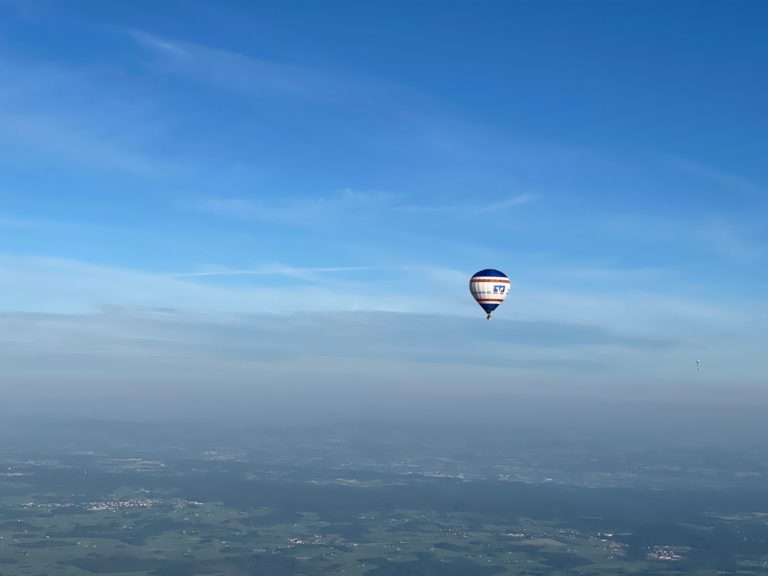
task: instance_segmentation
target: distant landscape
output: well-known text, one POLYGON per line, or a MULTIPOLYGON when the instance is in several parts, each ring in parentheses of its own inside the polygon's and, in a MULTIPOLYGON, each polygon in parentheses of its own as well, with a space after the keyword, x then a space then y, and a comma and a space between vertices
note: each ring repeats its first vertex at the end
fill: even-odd
POLYGON ((563 437, 532 429, 528 435, 511 427, 380 426, 359 424, 264 429, 223 427, 203 433, 191 425, 78 420, 39 428, 16 446, 3 445, 0 460, 0 574, 121 574, 142 575, 237 574, 302 575, 319 574, 423 575, 546 574, 768 574, 768 457, 758 450, 725 451, 700 448, 674 448, 628 452, 626 440, 593 441, 577 450, 563 437))

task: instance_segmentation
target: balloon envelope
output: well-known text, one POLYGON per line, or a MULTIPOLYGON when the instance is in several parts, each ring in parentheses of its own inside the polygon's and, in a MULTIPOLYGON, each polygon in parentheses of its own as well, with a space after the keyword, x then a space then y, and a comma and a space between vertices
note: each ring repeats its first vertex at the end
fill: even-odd
POLYGON ((492 313, 505 299, 509 290, 510 281, 504 273, 494 269, 484 269, 474 274, 471 278, 469 284, 470 292, 477 302, 486 312, 488 319, 490 319, 492 313))

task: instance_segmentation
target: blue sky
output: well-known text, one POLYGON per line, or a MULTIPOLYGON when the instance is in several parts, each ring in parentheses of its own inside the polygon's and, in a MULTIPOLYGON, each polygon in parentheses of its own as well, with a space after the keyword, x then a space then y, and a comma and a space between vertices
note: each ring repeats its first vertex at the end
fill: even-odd
POLYGON ((0 8, 0 293, 7 387, 23 382, 46 390, 52 379, 89 383, 115 377, 121 366, 147 366, 146 383, 190 381, 202 373, 242 383, 255 371, 267 380, 304 381, 303 366, 312 365, 320 381, 417 380, 428 387, 486 372, 514 386, 597 382, 626 390, 696 382, 692 359, 703 356, 709 387, 757 387, 765 382, 768 199, 767 39, 768 6, 761 2, 170 2, 2 1, 0 8), (469 274, 490 265, 512 278, 512 293, 489 324, 466 290, 469 274))

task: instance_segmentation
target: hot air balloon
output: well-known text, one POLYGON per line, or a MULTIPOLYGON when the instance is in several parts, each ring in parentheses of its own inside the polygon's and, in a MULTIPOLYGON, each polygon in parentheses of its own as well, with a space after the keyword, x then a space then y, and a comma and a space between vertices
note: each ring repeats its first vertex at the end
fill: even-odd
POLYGON ((494 269, 484 269, 474 274, 471 278, 469 284, 469 288, 472 295, 480 306, 483 308, 487 315, 487 319, 490 320, 492 312, 504 301, 509 290, 510 281, 504 273, 494 269))

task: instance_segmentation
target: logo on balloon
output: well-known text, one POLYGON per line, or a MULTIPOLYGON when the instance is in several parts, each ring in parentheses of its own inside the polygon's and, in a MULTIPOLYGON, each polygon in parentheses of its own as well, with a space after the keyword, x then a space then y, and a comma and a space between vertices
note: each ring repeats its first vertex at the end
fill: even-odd
POLYGON ((496 294, 501 294, 505 293, 506 286, 504 285, 494 285, 493 289, 493 293, 496 294))

